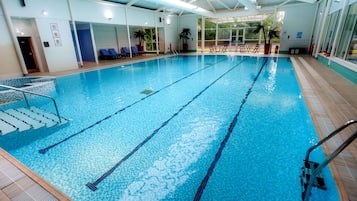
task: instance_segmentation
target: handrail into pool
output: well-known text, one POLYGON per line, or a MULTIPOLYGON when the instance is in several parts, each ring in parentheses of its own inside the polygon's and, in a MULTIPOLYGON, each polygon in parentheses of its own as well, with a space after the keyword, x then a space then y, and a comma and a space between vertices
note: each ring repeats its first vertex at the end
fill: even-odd
POLYGON ((53 97, 37 93, 26 90, 21 89, 5 85, 0 84, 0 88, 1 87, 17 91, 22 92, 26 103, 28 107, 30 106, 26 96, 25 94, 27 93, 30 94, 37 96, 40 96, 46 98, 51 99, 54 105, 56 112, 56 114, 59 120, 59 123, 61 123, 61 117, 60 117, 56 101, 55 100, 53 97))
MULTIPOLYGON (((307 179, 308 183, 307 187, 306 188, 302 194, 302 198, 304 201, 308 201, 309 199, 313 184, 317 176, 322 170, 330 162, 340 153, 350 144, 357 138, 357 129, 353 134, 338 147, 326 160, 315 169, 313 168, 309 179, 307 179)), ((355 123, 357 123, 357 120, 349 120, 326 137, 321 140, 317 143, 309 148, 306 154, 306 156, 304 162, 304 167, 306 167, 309 162, 309 156, 312 151, 325 142, 349 126, 355 123)), ((303 182, 302 185, 304 185, 303 182)))

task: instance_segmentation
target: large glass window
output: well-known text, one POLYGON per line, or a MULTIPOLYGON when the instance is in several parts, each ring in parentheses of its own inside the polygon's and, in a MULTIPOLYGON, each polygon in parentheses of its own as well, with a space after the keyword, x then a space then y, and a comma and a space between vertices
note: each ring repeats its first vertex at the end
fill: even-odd
POLYGON ((156 41, 155 28, 148 28, 150 29, 145 29, 146 34, 145 37, 146 51, 156 51, 157 49, 156 45, 156 41))
POLYGON ((355 22, 355 26, 353 35, 352 40, 350 44, 349 50, 347 56, 347 58, 345 58, 349 61, 357 64, 357 26, 355 22))
POLYGON ((232 29, 232 37, 231 42, 234 44, 238 44, 243 43, 245 42, 244 37, 244 28, 234 28, 236 29, 232 29))
MULTIPOLYGON (((206 51, 213 46, 228 46, 228 50, 232 49, 236 50, 239 45, 244 44, 256 44, 261 41, 259 37, 261 37, 259 31, 257 34, 255 31, 258 25, 262 23, 267 26, 277 28, 277 30, 280 30, 282 26, 283 13, 279 12, 278 11, 277 15, 261 15, 245 17, 215 19, 205 18, 205 27, 202 27, 202 19, 198 19, 198 44, 199 50, 202 42, 201 34, 204 28, 205 37, 204 39, 205 51, 206 51), (268 25, 264 24, 268 22, 268 25)), ((276 44, 280 43, 280 39, 275 39, 277 40, 271 41, 276 44)))
POLYGON ((324 42, 322 45, 322 51, 329 53, 331 52, 333 41, 335 37, 336 31, 337 31, 336 29, 339 17, 340 17, 340 11, 334 13, 330 15, 329 14, 328 28, 326 33, 324 42))
POLYGON ((346 59, 352 62, 356 62, 357 58, 357 33, 356 29, 357 19, 357 3, 353 3, 355 4, 349 6, 348 14, 347 14, 341 37, 339 41, 338 47, 336 52, 336 56, 343 59, 346 59))
POLYGON ((253 27, 248 27, 247 29, 246 27, 245 37, 245 41, 249 42, 248 41, 250 42, 248 43, 257 43, 259 42, 259 38, 260 34, 258 33, 254 33, 254 30, 257 28, 253 27))

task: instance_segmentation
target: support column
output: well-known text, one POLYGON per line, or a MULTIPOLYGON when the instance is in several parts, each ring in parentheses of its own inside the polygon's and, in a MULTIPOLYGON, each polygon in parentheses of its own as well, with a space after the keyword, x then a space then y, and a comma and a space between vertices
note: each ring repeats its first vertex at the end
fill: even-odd
POLYGON ((205 18, 206 17, 202 16, 201 25, 201 53, 204 53, 205 45, 205 18))
POLYGON ((216 29, 215 42, 215 46, 219 45, 218 44, 218 22, 216 25, 216 29))
POLYGON ((93 32, 93 26, 91 22, 90 25, 90 30, 92 43, 94 55, 95 56, 95 60, 96 64, 99 64, 98 58, 98 54, 96 50, 97 49, 96 46, 95 40, 93 32))
POLYGON ((72 12, 71 4, 70 0, 67 0, 68 4, 69 14, 70 12, 71 21, 74 33, 75 40, 76 46, 77 47, 76 50, 78 54, 80 65, 80 67, 83 67, 83 61, 79 43, 77 31, 75 22, 72 12))
POLYGON ((130 55, 130 59, 132 59, 133 54, 132 56, 131 43, 130 30, 128 22, 127 9, 126 7, 125 10, 125 17, 127 29, 128 43, 129 47, 128 47, 130 55))
POLYGON ((14 47, 17 54, 18 60, 20 64, 22 72, 24 76, 27 76, 28 74, 27 68, 25 63, 23 57, 15 32, 14 32, 10 16, 8 14, 6 9, 5 8, 5 4, 4 6, 3 0, 0 0, 0 5, 2 9, 6 22, 8 29, 10 33, 11 38, 13 42, 14 47))
POLYGON ((155 16, 155 36, 156 50, 156 54, 159 55, 159 47, 158 44, 159 46, 158 39, 158 33, 157 20, 157 16, 155 16))

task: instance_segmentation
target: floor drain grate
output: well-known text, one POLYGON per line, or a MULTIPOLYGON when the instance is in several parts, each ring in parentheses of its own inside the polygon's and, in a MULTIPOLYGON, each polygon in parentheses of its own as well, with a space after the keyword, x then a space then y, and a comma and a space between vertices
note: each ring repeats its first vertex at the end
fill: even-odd
POLYGON ((152 93, 154 91, 150 89, 146 89, 140 92, 142 94, 148 95, 152 93))

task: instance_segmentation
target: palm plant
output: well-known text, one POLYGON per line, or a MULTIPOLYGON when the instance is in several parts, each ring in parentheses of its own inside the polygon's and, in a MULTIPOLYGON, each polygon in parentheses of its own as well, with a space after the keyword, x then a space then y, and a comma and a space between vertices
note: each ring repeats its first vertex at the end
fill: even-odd
POLYGON ((261 25, 259 24, 254 31, 254 33, 258 33, 262 30, 264 42, 264 44, 269 45, 267 44, 271 44, 271 40, 274 38, 279 38, 279 31, 275 29, 277 29, 277 27, 273 27, 275 28, 270 29, 270 27, 265 27, 267 26, 261 25))
POLYGON ((269 28, 271 27, 267 25, 257 24, 256 29, 255 27, 254 33, 260 33, 258 32, 262 31, 265 47, 264 45, 264 53, 267 54, 270 52, 271 46, 271 40, 274 38, 279 38, 279 31, 277 27, 269 28))
POLYGON ((191 33, 189 28, 184 28, 182 32, 181 32, 179 36, 180 38, 183 42, 183 50, 186 51, 188 50, 188 44, 187 42, 189 38, 190 40, 191 33))
POLYGON ((139 39, 139 43, 138 48, 141 52, 143 49, 142 42, 146 40, 145 39, 146 32, 142 30, 137 30, 139 31, 134 32, 134 37, 139 39))

